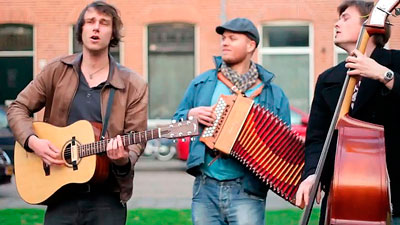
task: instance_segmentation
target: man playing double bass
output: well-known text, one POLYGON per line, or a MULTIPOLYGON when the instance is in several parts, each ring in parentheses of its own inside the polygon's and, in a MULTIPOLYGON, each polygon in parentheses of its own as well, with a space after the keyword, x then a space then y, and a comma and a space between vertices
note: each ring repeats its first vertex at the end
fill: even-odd
MULTIPOLYGON (((355 49, 362 23, 367 19, 374 6, 374 1, 348 0, 341 3, 338 8, 339 18, 335 25, 335 35, 334 39, 335 45, 345 50, 349 55, 345 61, 327 70, 320 75, 317 81, 310 116, 306 139, 306 153, 305 169, 303 175, 303 181, 300 185, 296 198, 296 205, 301 206, 309 204, 309 195, 312 187, 316 181, 315 173, 318 162, 346 75, 356 75, 361 76, 361 80, 356 87, 352 99, 349 115, 356 119, 384 126, 387 167, 391 183, 391 200, 393 208, 393 224, 400 224, 400 176, 400 172, 396 165, 400 158, 400 108, 398 104, 400 100, 400 51, 392 50, 387 50, 383 48, 390 36, 390 29, 387 24, 385 34, 374 34, 369 40, 364 54, 355 49)), ((331 142, 321 179, 322 188, 326 194, 322 202, 320 224, 324 223, 328 195, 334 166, 337 137, 336 131, 331 142)), ((319 203, 321 194, 317 192, 317 202, 319 203)))

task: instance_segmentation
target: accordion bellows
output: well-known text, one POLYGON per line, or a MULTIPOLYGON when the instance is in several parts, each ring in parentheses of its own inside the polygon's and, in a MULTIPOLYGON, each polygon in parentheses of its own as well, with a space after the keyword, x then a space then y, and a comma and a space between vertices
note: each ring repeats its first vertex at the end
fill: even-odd
POLYGON ((212 127, 205 128, 200 139, 203 142, 211 149, 215 149, 232 156, 241 162, 260 178, 272 190, 280 196, 294 205, 296 191, 297 191, 304 165, 304 141, 275 115, 259 105, 254 105, 252 99, 244 97, 240 95, 232 95, 228 96, 222 95, 217 102, 214 111, 217 117, 212 127))

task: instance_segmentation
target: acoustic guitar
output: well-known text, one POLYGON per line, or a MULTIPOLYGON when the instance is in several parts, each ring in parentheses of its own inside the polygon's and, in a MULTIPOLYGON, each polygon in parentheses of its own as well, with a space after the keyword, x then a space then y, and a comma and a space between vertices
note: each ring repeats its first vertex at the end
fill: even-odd
MULTIPOLYGON (((54 145, 61 150, 61 154, 65 164, 48 166, 34 153, 27 152, 17 141, 15 144, 14 156, 16 185, 19 194, 23 200, 30 204, 42 204, 58 190, 65 185, 73 183, 100 182, 108 177, 109 165, 108 159, 105 153, 107 144, 109 139, 95 141, 95 134, 101 129, 88 121, 80 120, 66 127, 57 127, 44 122, 34 122, 33 126, 35 133, 39 138, 48 140, 54 145)), ((129 133, 121 136, 123 145, 127 146, 139 143, 143 143, 149 140, 160 138, 165 138, 172 139, 198 135, 198 125, 197 120, 188 120, 174 123, 151 130, 141 132, 129 133)))

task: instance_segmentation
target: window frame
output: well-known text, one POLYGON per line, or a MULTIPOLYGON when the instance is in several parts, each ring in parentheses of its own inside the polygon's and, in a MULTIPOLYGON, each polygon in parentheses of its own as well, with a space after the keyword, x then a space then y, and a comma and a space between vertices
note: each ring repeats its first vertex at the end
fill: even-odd
MULTIPOLYGON (((193 79, 198 75, 200 70, 198 61, 200 58, 200 45, 199 40, 200 30, 198 24, 182 21, 176 21, 170 22, 160 22, 150 23, 146 24, 143 28, 143 70, 144 78, 149 85, 149 55, 150 57, 149 50, 149 40, 148 34, 149 30, 149 26, 157 24, 167 24, 182 23, 192 25, 194 28, 194 70, 193 79)), ((149 116, 148 121, 148 126, 151 128, 171 123, 170 119, 151 119, 149 116)), ((148 104, 148 112, 150 115, 150 104, 148 104)), ((187 87, 184 87, 186 91, 187 87)), ((171 115, 171 119, 172 118, 173 115, 171 115)))
MULTIPOLYGON (((36 32, 36 28, 33 24, 23 23, 14 23, 10 22, 12 23, 1 23, 1 25, 23 25, 32 27, 32 50, 20 51, 0 51, 0 57, 32 57, 32 63, 33 61, 31 78, 33 79, 35 75, 38 71, 36 70, 38 69, 36 63, 37 56, 36 47, 36 39, 37 41, 36 32)), ((5 101, 5 105, 9 105, 15 99, 8 99, 5 101)), ((0 103, 1 106, 3 104, 1 103, 0 103)))
POLYGON ((314 81, 314 63, 315 65, 314 58, 314 27, 312 22, 306 21, 295 21, 283 20, 279 21, 273 21, 264 23, 260 25, 259 32, 263 36, 263 27, 292 26, 308 26, 309 34, 309 47, 298 47, 294 46, 286 47, 263 47, 263 38, 261 35, 259 45, 260 47, 258 53, 259 62, 263 62, 263 55, 303 55, 308 54, 309 58, 309 76, 308 93, 308 97, 309 109, 310 109, 312 101, 314 81))

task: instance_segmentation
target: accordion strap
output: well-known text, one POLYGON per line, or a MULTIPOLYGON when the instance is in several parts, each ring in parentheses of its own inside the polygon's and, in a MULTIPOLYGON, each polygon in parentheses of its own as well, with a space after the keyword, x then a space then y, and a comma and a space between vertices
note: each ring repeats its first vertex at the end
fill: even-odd
MULTIPOLYGON (((230 88, 233 93, 244 95, 235 85, 222 74, 222 72, 218 72, 218 79, 223 83, 229 88, 230 88)), ((259 95, 260 93, 261 95, 262 90, 264 86, 265 85, 261 85, 260 87, 255 90, 249 98, 253 99, 259 95)))

